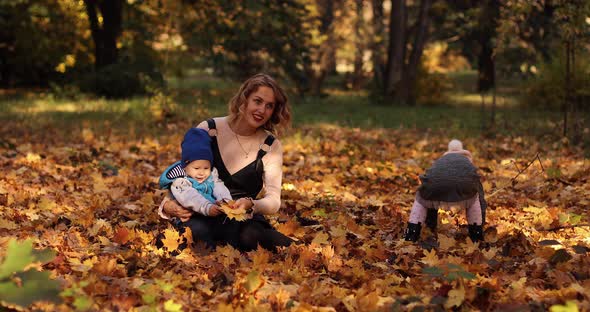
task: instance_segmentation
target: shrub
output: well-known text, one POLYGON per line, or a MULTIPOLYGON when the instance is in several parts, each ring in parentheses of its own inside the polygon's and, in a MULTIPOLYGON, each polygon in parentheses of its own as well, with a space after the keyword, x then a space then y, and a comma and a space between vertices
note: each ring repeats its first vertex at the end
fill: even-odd
POLYGON ((425 105, 431 105, 444 104, 449 103, 448 92, 452 86, 446 74, 442 73, 429 73, 424 66, 420 66, 416 82, 416 87, 417 103, 425 105))
POLYGON ((137 95, 153 93, 154 90, 164 86, 164 80, 162 74, 155 68, 137 63, 128 63, 122 62, 109 65, 102 68, 82 79, 80 86, 81 91, 90 92, 109 98, 124 98, 137 95))
MULTIPOLYGON (((527 82, 524 101, 528 106, 537 108, 554 109, 560 109, 563 104, 565 96, 565 72, 566 66, 564 57, 558 56, 552 62, 541 64, 534 77, 527 82)), ((577 109, 584 109, 583 104, 590 100, 590 58, 580 52, 577 56, 576 62, 571 83, 571 90, 573 98, 580 105, 577 109)))

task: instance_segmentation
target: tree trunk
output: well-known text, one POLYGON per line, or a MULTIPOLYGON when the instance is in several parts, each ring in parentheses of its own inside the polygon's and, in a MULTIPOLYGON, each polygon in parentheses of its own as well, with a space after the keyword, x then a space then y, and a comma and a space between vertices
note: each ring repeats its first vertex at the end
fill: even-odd
POLYGON ((485 95, 484 93, 480 93, 481 103, 480 107, 481 113, 481 129, 483 132, 486 128, 485 108, 485 95))
POLYGON ((568 111, 570 106, 571 80, 572 73, 571 54, 572 46, 570 40, 566 40, 566 66, 564 92, 563 115, 563 137, 567 136, 568 130, 568 111))
POLYGON ((93 40, 95 45, 95 67, 98 69, 117 62, 118 55, 117 40, 121 33, 122 27, 122 20, 123 0, 84 0, 89 21, 93 40), (102 16, 102 24, 98 20, 97 8, 102 16))
POLYGON ((496 110, 497 104, 496 102, 497 98, 497 89, 495 86, 492 90, 492 100, 491 109, 490 122, 490 126, 493 130, 495 127, 496 110))
POLYGON ((333 27, 335 5, 340 1, 328 0, 318 0, 317 3, 320 16, 320 25, 319 30, 321 35, 324 35, 328 38, 317 46, 313 55, 313 64, 310 64, 306 70, 308 74, 310 82, 310 92, 314 95, 322 95, 322 85, 327 75, 334 66, 335 60, 336 40, 333 27))
POLYGON ((486 0, 482 5, 481 13, 479 17, 478 35, 479 39, 478 72, 478 81, 477 88, 480 93, 486 93, 496 86, 495 76, 494 46, 492 41, 496 37, 497 33, 496 29, 498 24, 499 12, 500 3, 496 0, 486 0))
POLYGON ((357 18, 355 24, 355 50, 354 65, 354 69, 352 77, 352 88, 356 90, 360 88, 362 83, 363 75, 363 57, 364 47, 362 37, 363 15, 363 0, 356 0, 356 12, 357 18))
POLYGON ((399 97, 402 102, 412 105, 415 105, 416 97, 415 87, 418 68, 420 65, 420 61, 428 35, 429 19, 428 12, 432 4, 432 0, 421 0, 420 7, 419 17, 417 22, 416 31, 408 64, 404 71, 403 82, 399 97))
POLYGON ((373 67, 373 81, 377 90, 383 90, 384 83, 383 79, 384 79, 383 51, 382 47, 385 33, 383 5, 383 0, 372 0, 372 10, 373 14, 372 18, 373 34, 373 38, 371 46, 372 61, 373 67))
POLYGON ((385 77, 385 96, 395 96, 395 93, 402 78, 404 66, 405 51, 406 13, 406 4, 405 0, 392 0, 391 15, 389 29, 389 44, 387 54, 388 58, 385 77))

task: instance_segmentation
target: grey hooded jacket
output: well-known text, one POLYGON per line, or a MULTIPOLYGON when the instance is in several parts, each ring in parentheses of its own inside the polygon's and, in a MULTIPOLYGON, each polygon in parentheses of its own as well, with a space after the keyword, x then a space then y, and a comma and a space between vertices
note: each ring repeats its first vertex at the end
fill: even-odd
POLYGON ((421 184, 418 191, 423 199, 434 201, 451 202, 456 202, 469 199, 479 193, 479 199, 482 210, 482 219, 485 220, 485 210, 487 206, 482 185, 480 181, 480 176, 477 172, 477 169, 468 158, 460 154, 451 153, 443 156, 436 160, 431 168, 427 169, 426 173, 420 176, 421 184))

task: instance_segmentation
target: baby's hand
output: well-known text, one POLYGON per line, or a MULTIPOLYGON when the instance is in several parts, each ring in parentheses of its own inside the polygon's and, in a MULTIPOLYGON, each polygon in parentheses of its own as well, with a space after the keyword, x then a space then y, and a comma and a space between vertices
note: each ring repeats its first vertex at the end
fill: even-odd
POLYGON ((174 180, 171 187, 174 190, 177 192, 181 193, 186 190, 192 188, 192 184, 188 179, 184 178, 178 178, 174 180))

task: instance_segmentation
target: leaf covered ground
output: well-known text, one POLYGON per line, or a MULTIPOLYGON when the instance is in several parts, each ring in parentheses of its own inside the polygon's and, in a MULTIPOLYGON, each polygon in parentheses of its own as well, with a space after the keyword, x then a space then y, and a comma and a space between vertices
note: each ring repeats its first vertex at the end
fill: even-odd
MULTIPOLYGON (((198 244, 179 253, 173 251, 183 239, 168 223, 159 219, 155 211, 164 193, 157 189, 157 177, 166 166, 177 160, 183 127, 168 126, 160 136, 131 140, 126 136, 87 130, 65 137, 50 129, 40 132, 15 131, 8 124, 0 127, 0 254, 1 262, 12 239, 33 241, 35 248, 54 250, 56 257, 41 267, 62 286, 61 302, 35 302, 32 307, 47 310, 175 311, 182 310, 254 311, 269 310, 308 311, 445 310, 547 310, 553 308, 590 310, 590 224, 590 162, 564 142, 552 142, 521 137, 464 138, 464 144, 471 150, 482 175, 488 198, 486 243, 474 244, 467 237, 464 213, 455 209, 440 212, 438 232, 423 231, 420 243, 403 242, 402 236, 421 173, 445 150, 448 137, 435 133, 406 130, 365 130, 326 126, 302 126, 283 139, 285 150, 282 210, 271 219, 276 228, 299 242, 274 254, 264 250, 242 253, 227 246, 209 253, 198 244), (155 236, 163 232, 165 248, 156 248, 155 236)), ((3 301, 0 306, 18 307, 3 301)))

